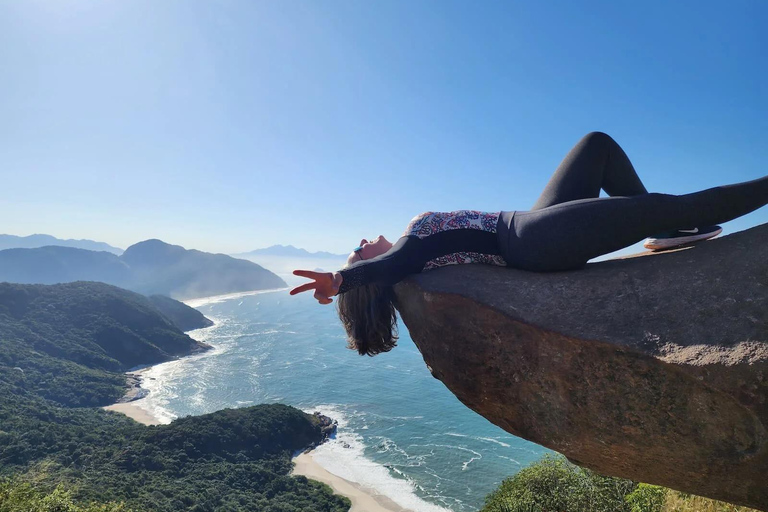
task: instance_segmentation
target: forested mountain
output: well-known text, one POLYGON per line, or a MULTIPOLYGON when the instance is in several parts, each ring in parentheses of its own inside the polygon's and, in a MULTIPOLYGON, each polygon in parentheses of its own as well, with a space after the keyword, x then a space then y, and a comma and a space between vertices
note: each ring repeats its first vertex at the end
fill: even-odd
POLYGON ((349 500, 333 495, 328 487, 301 477, 290 477, 291 454, 323 438, 319 419, 279 403, 179 419, 170 425, 146 427, 120 414, 89 407, 111 403, 125 391, 125 367, 159 361, 206 348, 177 329, 146 297, 100 283, 79 282, 50 286, 0 283, 0 509, 6 510, 4 500, 32 500, 35 493, 49 493, 59 484, 70 491, 76 503, 124 502, 126 509, 109 506, 108 510, 173 512, 257 510, 267 512, 347 512, 349 500), (26 489, 24 482, 34 482, 35 492, 26 489))
POLYGON ((145 294, 163 294, 178 298, 191 298, 262 289, 278 288, 288 286, 281 278, 253 262, 233 258, 223 254, 212 254, 168 244, 158 240, 147 240, 127 248, 121 258, 133 271, 133 282, 130 288, 145 294))
POLYGON ((40 396, 68 406, 107 405, 123 395, 125 383, 124 370, 140 365, 157 363, 210 348, 186 335, 165 316, 144 296, 103 283, 76 282, 56 285, 27 285, 0 283, 0 365, 22 374, 26 389, 40 396))
POLYGON ((123 287, 129 286, 132 279, 131 269, 118 256, 107 252, 56 246, 47 246, 33 249, 8 249, 0 251, 0 281, 28 284, 51 284, 75 281, 99 281, 123 287))
POLYGON ((0 234, 0 250, 15 248, 35 248, 47 246, 57 246, 70 247, 96 251, 104 251, 119 255, 123 253, 122 249, 112 246, 107 243, 84 239, 61 239, 45 234, 35 234, 27 236, 20 236, 0 234))
POLYGON ((211 326, 214 323, 197 310, 188 306, 181 302, 162 295, 152 295, 148 297, 151 303, 178 328, 184 332, 192 330, 211 326))
POLYGON ((221 254, 210 254, 165 243, 159 240, 150 240, 130 246, 120 257, 107 252, 54 246, 31 249, 9 249, 0 251, 0 282, 55 284, 81 280, 100 281, 147 294, 161 294, 183 299, 262 289, 278 288, 286 286, 285 282, 273 273, 250 261, 240 260, 221 254))
POLYGON ((28 393, 19 384, 20 377, 0 369, 0 489, 4 477, 16 482, 32 481, 39 492, 49 492, 57 486, 70 490, 76 502, 122 502, 133 512, 236 511, 285 512, 347 512, 350 504, 346 498, 335 496, 327 486, 301 477, 290 477, 291 454, 323 438, 318 420, 294 408, 278 404, 263 405, 180 419, 169 425, 149 427, 137 423, 123 415, 98 409, 67 409, 28 393))

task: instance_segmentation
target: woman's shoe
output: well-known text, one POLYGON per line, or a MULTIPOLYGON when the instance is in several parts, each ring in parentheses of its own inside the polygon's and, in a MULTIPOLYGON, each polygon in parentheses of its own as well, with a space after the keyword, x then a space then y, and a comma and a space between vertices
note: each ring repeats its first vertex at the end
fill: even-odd
POLYGON ((708 227, 688 229, 682 229, 656 235, 647 239, 643 244, 646 249, 655 250, 663 250, 715 237, 722 232, 721 226, 708 226, 708 227))

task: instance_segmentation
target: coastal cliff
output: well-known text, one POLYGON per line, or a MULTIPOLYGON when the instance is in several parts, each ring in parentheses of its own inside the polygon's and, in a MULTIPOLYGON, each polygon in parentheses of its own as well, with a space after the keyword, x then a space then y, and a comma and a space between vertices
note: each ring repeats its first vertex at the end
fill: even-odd
POLYGON ((100 283, 79 282, 57 285, 24 285, 0 283, 0 509, 7 510, 9 495, 20 511, 35 508, 19 504, 37 501, 78 504, 66 510, 124 510, 170 512, 185 510, 259 510, 267 512, 348 512, 350 500, 333 494, 328 486, 291 476, 293 454, 322 442, 334 431, 335 423, 320 415, 310 415, 287 405, 273 404, 223 410, 201 416, 180 418, 169 425, 143 426, 125 416, 94 407, 112 403, 125 392, 125 370, 134 365, 161 362, 210 348, 186 335, 145 296, 100 283))
POLYGON ((56 285, 27 285, 0 283, 0 363, 22 375, 25 389, 66 406, 94 406, 111 404, 123 395, 126 378, 123 372, 136 366, 161 363, 179 357, 206 350, 210 347, 187 336, 145 296, 102 283, 75 282, 56 285))
POLYGON ((595 263, 580 271, 542 274, 476 265, 445 268, 415 276, 395 286, 399 311, 433 376, 439 379, 466 405, 509 432, 565 454, 571 461, 604 474, 639 480, 768 511, 768 241, 768 224, 739 233, 676 251, 595 263))
POLYGON ((151 295, 148 298, 151 303, 178 328, 183 332, 212 326, 213 322, 197 310, 169 297, 162 295, 151 295))

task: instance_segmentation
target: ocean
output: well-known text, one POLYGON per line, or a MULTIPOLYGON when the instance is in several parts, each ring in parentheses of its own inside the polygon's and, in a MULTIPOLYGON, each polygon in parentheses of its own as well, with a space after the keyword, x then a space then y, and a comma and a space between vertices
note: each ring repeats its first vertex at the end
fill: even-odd
POLYGON ((146 372, 143 386, 151 392, 140 404, 166 423, 174 418, 263 403, 285 403, 309 412, 319 411, 339 421, 337 436, 313 452, 313 458, 327 470, 343 478, 370 487, 404 507, 426 512, 466 512, 479 510, 486 495, 498 487, 500 482, 541 457, 548 450, 506 433, 460 403, 442 383, 432 377, 404 326, 400 323, 400 339, 394 351, 371 358, 363 357, 345 347, 345 336, 333 306, 320 306, 308 293, 290 297, 287 289, 188 302, 217 323, 212 327, 190 332, 190 336, 215 346, 212 351, 155 366, 146 372))

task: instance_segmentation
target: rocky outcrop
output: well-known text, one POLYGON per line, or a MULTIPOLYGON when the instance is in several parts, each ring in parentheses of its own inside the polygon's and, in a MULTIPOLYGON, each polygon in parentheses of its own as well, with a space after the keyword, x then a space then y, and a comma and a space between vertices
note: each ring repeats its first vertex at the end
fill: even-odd
POLYGON ((543 274, 479 265, 449 267, 411 277, 395 287, 401 315, 432 374, 443 382, 466 406, 513 434, 561 452, 576 463, 605 474, 647 482, 768 511, 768 224, 743 232, 671 252, 594 263, 579 271, 543 274))
POLYGON ((326 442, 335 436, 338 424, 336 420, 324 415, 318 411, 312 412, 312 422, 320 428, 321 438, 317 442, 313 442, 305 448, 304 453, 309 452, 318 446, 326 442))

